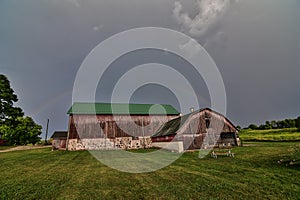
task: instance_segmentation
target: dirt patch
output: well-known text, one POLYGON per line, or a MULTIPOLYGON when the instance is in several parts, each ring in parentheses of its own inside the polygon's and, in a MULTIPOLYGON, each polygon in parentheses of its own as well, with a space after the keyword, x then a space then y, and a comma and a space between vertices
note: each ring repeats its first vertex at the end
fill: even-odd
POLYGON ((244 144, 241 146, 246 147, 259 146, 256 144, 244 144))
POLYGON ((5 152, 17 151, 22 150, 38 149, 43 148, 47 148, 52 146, 18 146, 16 147, 15 147, 3 150, 0 150, 0 153, 5 152))

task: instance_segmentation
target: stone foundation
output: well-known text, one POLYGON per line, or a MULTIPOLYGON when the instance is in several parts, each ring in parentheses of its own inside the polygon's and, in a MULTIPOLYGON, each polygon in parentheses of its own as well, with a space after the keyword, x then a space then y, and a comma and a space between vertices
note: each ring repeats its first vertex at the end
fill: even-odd
POLYGON ((68 150, 72 151, 83 150, 109 150, 128 149, 133 149, 148 148, 152 147, 152 142, 150 137, 140 137, 136 140, 133 140, 132 137, 119 137, 114 139, 104 138, 83 139, 69 139, 68 144, 68 150))

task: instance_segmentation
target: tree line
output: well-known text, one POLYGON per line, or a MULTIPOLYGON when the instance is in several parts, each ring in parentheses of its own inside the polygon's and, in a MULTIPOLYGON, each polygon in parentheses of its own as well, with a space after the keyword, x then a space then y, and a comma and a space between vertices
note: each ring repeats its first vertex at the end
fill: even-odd
POLYGON ((299 117, 295 119, 291 119, 277 120, 279 121, 274 120, 270 121, 266 121, 265 124, 258 125, 252 124, 251 124, 247 127, 248 129, 259 130, 277 129, 290 128, 298 128, 299 132, 300 130, 300 115, 299 117))
POLYGON ((41 138, 39 136, 42 132, 42 126, 36 124, 32 118, 28 116, 24 116, 24 113, 21 108, 13 105, 18 101, 17 95, 14 92, 10 85, 10 82, 6 76, 0 73, 0 139, 6 141, 10 145, 20 145, 35 144, 40 141, 41 138))

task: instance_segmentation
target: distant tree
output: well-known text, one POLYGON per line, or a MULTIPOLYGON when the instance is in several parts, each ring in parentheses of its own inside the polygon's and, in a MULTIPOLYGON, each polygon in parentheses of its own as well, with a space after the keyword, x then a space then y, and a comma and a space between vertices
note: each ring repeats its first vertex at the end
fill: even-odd
POLYGON ((270 122, 268 121, 266 121, 265 124, 264 129, 272 129, 272 126, 270 122))
POLYGON ((287 123, 289 124, 289 128, 295 128, 296 126, 296 120, 294 119, 287 119, 287 123))
POLYGON ((23 116, 23 113, 20 107, 14 107, 13 104, 18 101, 17 95, 14 92, 10 85, 10 83, 6 76, 2 74, 0 74, 0 126, 2 125, 15 126, 16 119, 23 116))
POLYGON ((240 130, 242 129, 241 126, 236 126, 237 129, 240 130))
POLYGON ((278 129, 283 128, 284 128, 284 124, 283 121, 278 121, 276 122, 277 128, 280 128, 278 129))
POLYGON ((266 130, 267 129, 265 125, 261 125, 257 128, 260 130, 266 130))
POLYGON ((296 120, 295 126, 297 127, 300 132, 300 115, 296 120))
POLYGON ((266 121, 265 124, 260 124, 262 125, 257 126, 253 124, 252 124, 247 127, 254 130, 256 129, 263 130, 276 129, 293 128, 298 127, 300 124, 300 122, 296 121, 299 119, 286 119, 277 121, 273 120, 270 122, 271 121, 266 121))
POLYGON ((283 119, 283 128, 291 128, 292 126, 290 125, 292 125, 289 119, 285 119, 284 121, 283 119))
POLYGON ((250 129, 254 130, 258 129, 257 125, 253 124, 251 124, 247 127, 250 129))
POLYGON ((277 127, 276 121, 274 119, 273 121, 272 119, 271 124, 272 129, 276 129, 277 127))

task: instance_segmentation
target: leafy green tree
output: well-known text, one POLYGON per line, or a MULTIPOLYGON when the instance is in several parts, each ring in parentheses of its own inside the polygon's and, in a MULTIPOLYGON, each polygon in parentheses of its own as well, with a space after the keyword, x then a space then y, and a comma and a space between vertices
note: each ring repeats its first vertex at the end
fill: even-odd
POLYGON ((6 76, 2 74, 0 74, 0 126, 2 125, 15 126, 16 118, 24 116, 23 115, 22 109, 18 107, 14 107, 13 104, 18 101, 17 95, 14 92, 10 85, 10 83, 6 76))
POLYGON ((251 124, 247 127, 250 129, 254 130, 258 129, 257 125, 253 124, 251 124))
POLYGON ((284 128, 284 122, 282 121, 277 121, 277 128, 282 129, 280 128, 284 128))
POLYGON ((267 129, 265 125, 261 125, 257 128, 260 130, 266 130, 267 129))
POLYGON ((296 120, 296 126, 300 132, 300 115, 296 120))
POLYGON ((16 128, 11 128, 8 126, 2 126, 2 130, 5 131, 2 138, 8 140, 11 145, 20 145, 35 144, 40 141, 41 138, 39 136, 42 132, 41 133, 42 126, 38 125, 34 122, 32 118, 28 117, 22 118, 24 117, 18 117, 17 120, 17 124, 18 124, 16 128))
POLYGON ((293 119, 287 119, 287 123, 288 123, 290 128, 295 128, 296 126, 295 120, 293 119))
POLYGON ((249 125, 248 129, 249 128, 250 128, 254 130, 258 129, 261 130, 278 129, 290 128, 294 128, 297 127, 299 130, 300 132, 300 128, 298 128, 300 125, 299 119, 300 117, 298 117, 298 119, 288 119, 280 120, 276 121, 274 120, 270 122, 271 121, 266 121, 265 124, 264 124, 257 126, 253 124, 249 125))
POLYGON ((276 129, 277 128, 277 124, 275 120, 273 120, 272 119, 271 124, 272 129, 276 129))
POLYGON ((40 136, 42 127, 38 125, 29 117, 23 117, 24 113, 23 113, 21 108, 17 107, 14 107, 14 103, 18 101, 17 95, 14 92, 10 85, 9 81, 5 75, 0 74, 0 137, 7 140, 11 144, 21 145, 19 144, 25 145, 30 143, 34 144, 40 141, 39 134, 40 136))
POLYGON ((264 129, 268 130, 266 129, 272 129, 272 126, 270 122, 268 121, 266 121, 265 124, 264 129))
POLYGON ((0 139, 2 139, 6 136, 3 136, 8 133, 10 133, 11 129, 8 125, 0 125, 0 139))

